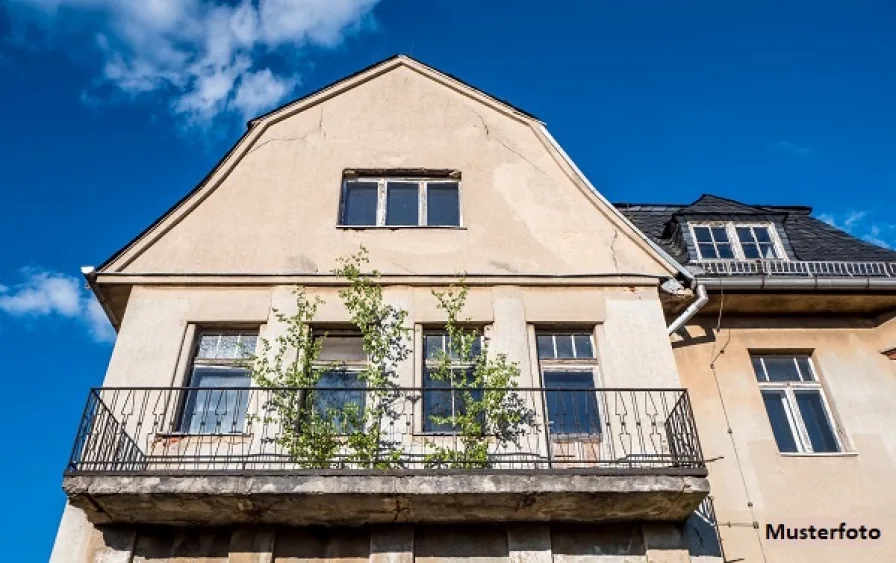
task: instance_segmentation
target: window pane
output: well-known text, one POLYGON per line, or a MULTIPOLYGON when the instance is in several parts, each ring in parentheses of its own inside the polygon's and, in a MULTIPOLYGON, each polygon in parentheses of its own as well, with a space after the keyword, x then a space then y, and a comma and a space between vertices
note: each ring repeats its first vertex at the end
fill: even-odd
POLYGON ((220 339, 217 353, 215 357, 225 359, 232 359, 237 357, 239 335, 235 334, 225 334, 220 336, 220 339))
POLYGON ((769 381, 773 382, 794 381, 800 381, 801 379, 793 357, 787 356, 764 356, 763 358, 768 376, 769 381))
POLYGON ((576 351, 576 356, 579 358, 593 358, 594 356, 590 335, 586 334, 579 334, 574 336, 576 351))
POLYGON ((698 242, 711 243, 712 241, 711 235, 708 227, 694 227, 693 229, 695 237, 698 242))
POLYGON ((776 249, 774 245, 770 243, 760 243, 760 253, 764 259, 774 259, 778 258, 776 249))
POLYGON ((342 225, 376 226, 376 219, 378 192, 378 186, 376 182, 347 182, 343 210, 342 225))
POLYGON ((444 351, 444 334, 428 334, 424 336, 424 341, 425 359, 439 359, 444 351))
POLYGON ((737 227, 736 230, 738 238, 741 243, 751 243, 755 242, 755 240, 752 229, 749 227, 737 227))
POLYGON ((386 220, 386 225, 418 225, 418 208, 419 204, 418 195, 418 184, 415 182, 388 182, 387 187, 386 220))
POLYGON ((716 252, 715 248, 712 244, 706 243, 704 244, 699 244, 700 255, 702 259, 717 259, 718 255, 716 252))
POLYGON ((771 239, 768 228, 762 227, 754 227, 753 230, 757 241, 762 242, 771 242, 771 239))
POLYGON ((367 360, 366 354, 363 349, 363 342, 361 336, 327 336, 323 340, 321 351, 318 357, 319 361, 334 361, 341 362, 360 361, 362 362, 367 360))
POLYGON ((537 335, 537 342, 538 358, 555 358, 553 340, 553 335, 537 335))
POLYGON ((197 352, 197 358, 215 358, 216 357, 217 346, 220 335, 216 334, 208 334, 206 335, 201 335, 197 352))
POLYGON ((797 452, 797 447, 785 409, 787 408, 784 401, 784 394, 780 392, 761 392, 765 406, 779 450, 782 452, 797 452))
POLYGON ((724 259, 734 259, 734 254, 732 248, 730 244, 716 244, 719 258, 724 259))
MULTIPOLYGON (((423 428, 425 432, 451 432, 455 431, 455 425, 452 421, 453 417, 466 413, 466 398, 476 401, 482 400, 482 390, 453 390, 450 381, 433 379, 433 370, 424 369, 423 380, 423 409, 424 423, 423 428), (439 420, 440 416, 450 420, 439 420)), ((455 372, 454 377, 462 383, 462 388, 473 382, 472 370, 468 369, 461 372, 455 372)))
POLYGON ((754 244, 746 244, 742 246, 745 259, 759 259, 761 256, 758 247, 754 244))
POLYGON ((714 239, 716 243, 725 242, 729 242, 727 231, 724 227, 712 227, 712 232, 714 239))
POLYGON ((458 186, 458 183, 429 183, 427 190, 427 224, 439 226, 460 226, 458 186))
POLYGON ((814 452, 838 452, 839 448, 825 407, 820 393, 816 391, 795 391, 796 401, 811 443, 814 452))
POLYGON ((241 334, 239 337, 237 352, 238 357, 242 358, 246 358, 254 356, 256 349, 258 336, 254 334, 241 334))
POLYGON ((804 356, 805 357, 797 357, 796 359, 803 381, 814 381, 815 377, 810 365, 809 358, 804 356))
POLYGON ((575 356, 573 352, 572 339, 572 335, 566 334, 555 335, 557 353, 556 358, 574 358, 575 356))
POLYGON ((209 389, 192 389, 187 392, 181 431, 199 434, 242 432, 248 401, 249 371, 241 368, 197 367, 193 370, 190 386, 196 388, 211 388, 209 389), (243 389, 226 390, 231 387, 243 389))
POLYGON ((767 381, 760 357, 756 356, 751 356, 751 359, 753 367, 757 380, 761 382, 767 381))
POLYGON ((319 380, 313 395, 313 405, 318 416, 332 421, 337 432, 344 433, 351 432, 358 429, 363 423, 363 412, 365 404, 365 397, 364 382, 359 379, 357 373, 337 370, 324 373, 319 380))
POLYGON ((545 387, 552 390, 545 392, 546 407, 548 414, 549 426, 551 434, 594 434, 600 432, 600 425, 597 402, 597 395, 594 389, 593 373, 587 372, 552 372, 544 372, 544 381, 545 387))
POLYGON ((253 333, 248 334, 233 333, 229 334, 201 334, 196 357, 200 359, 236 359, 252 357, 255 352, 257 341, 257 335, 253 333))

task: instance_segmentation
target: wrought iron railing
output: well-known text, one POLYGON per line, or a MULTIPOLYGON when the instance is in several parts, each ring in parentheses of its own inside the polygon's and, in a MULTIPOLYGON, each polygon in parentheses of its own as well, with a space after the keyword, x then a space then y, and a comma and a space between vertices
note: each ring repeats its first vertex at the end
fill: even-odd
POLYGON ((605 389, 533 388, 469 390, 402 388, 379 389, 361 388, 143 388, 96 388, 90 392, 68 467, 67 473, 143 473, 181 471, 237 472, 304 469, 359 470, 374 468, 412 469, 443 468, 537 469, 542 468, 606 468, 625 471, 633 469, 672 473, 705 468, 688 393, 681 389, 605 389), (452 428, 452 421, 465 413, 464 401, 477 400, 498 397, 523 417, 508 436, 491 424, 482 424, 482 434, 472 437, 452 428), (376 447, 372 456, 362 457, 354 449, 353 438, 373 436, 376 447), (326 421, 330 416, 329 435, 316 435, 321 425, 309 423, 314 417, 326 421), (357 420, 333 419, 334 406, 355 414, 357 420), (437 424, 424 425, 424 419, 437 420, 437 424), (424 428, 440 428, 438 432, 424 432, 424 428))
POLYGON ((774 276, 822 277, 873 277, 896 278, 896 262, 861 262, 839 261, 805 261, 771 260, 708 260, 695 262, 692 264, 700 270, 696 273, 717 276, 755 276, 759 275, 774 276))

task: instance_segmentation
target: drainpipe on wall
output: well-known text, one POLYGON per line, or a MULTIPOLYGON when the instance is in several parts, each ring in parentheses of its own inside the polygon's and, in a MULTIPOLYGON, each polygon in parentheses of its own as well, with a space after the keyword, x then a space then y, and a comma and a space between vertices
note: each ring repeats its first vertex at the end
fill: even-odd
POLYGON ((668 326, 668 334, 671 335, 675 333, 701 309, 709 300, 705 286, 699 283, 695 288, 697 299, 689 305, 685 311, 668 326))

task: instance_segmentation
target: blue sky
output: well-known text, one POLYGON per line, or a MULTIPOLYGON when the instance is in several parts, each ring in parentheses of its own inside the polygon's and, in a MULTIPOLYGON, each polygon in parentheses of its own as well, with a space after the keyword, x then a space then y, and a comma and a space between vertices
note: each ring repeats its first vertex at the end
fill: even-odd
POLYGON ((78 267, 99 264, 192 188, 241 134, 247 118, 395 53, 407 53, 538 115, 592 181, 612 201, 686 203, 707 192, 755 203, 811 205, 824 218, 866 239, 896 247, 896 216, 891 207, 896 181, 896 6, 889 1, 650 1, 400 0, 249 0, 213 3, 206 0, 6 0, 0 7, 0 119, 6 134, 0 144, 0 239, 0 347, 10 388, 5 418, 12 441, 0 466, 9 507, 0 537, 10 561, 46 560, 65 498, 59 483, 88 387, 101 382, 114 338, 79 279, 78 267))

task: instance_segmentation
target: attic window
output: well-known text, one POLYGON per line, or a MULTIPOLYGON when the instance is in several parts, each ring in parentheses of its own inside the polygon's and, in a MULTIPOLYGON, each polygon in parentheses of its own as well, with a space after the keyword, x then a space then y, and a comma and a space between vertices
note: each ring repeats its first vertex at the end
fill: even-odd
POLYGON ((715 222, 711 223, 691 223, 690 227, 700 260, 773 260, 786 258, 777 236, 773 225, 765 223, 750 223, 715 222))
POLYGON ((343 184, 339 225, 350 227, 386 227, 391 228, 414 227, 460 227, 461 221, 459 195, 460 183, 455 174, 423 177, 403 176, 386 176, 372 177, 346 174, 343 184))

